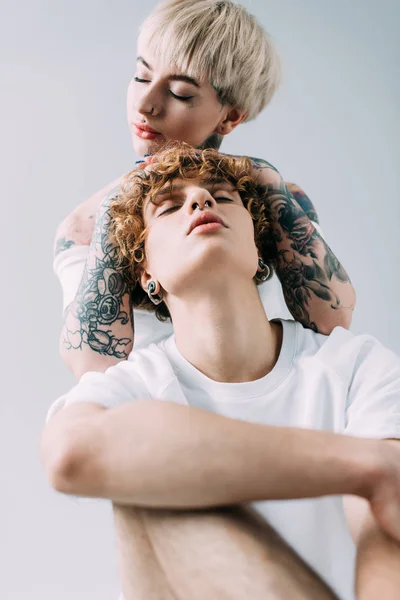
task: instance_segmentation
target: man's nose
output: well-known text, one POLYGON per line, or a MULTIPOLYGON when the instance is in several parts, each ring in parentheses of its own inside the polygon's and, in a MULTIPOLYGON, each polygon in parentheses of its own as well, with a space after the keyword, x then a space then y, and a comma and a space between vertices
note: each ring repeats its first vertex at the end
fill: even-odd
POLYGON ((212 208, 215 203, 214 199, 206 190, 202 190, 197 193, 193 194, 190 200, 190 212, 194 212, 196 210, 200 210, 200 211, 204 210, 208 208, 212 208))

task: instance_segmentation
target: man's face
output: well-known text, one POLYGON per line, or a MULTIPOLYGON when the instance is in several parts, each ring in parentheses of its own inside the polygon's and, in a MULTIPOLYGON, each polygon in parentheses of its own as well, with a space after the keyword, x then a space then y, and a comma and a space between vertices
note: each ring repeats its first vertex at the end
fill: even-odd
POLYGON ((134 151, 139 155, 152 154, 167 141, 182 141, 198 148, 205 140, 215 132, 217 127, 224 119, 227 112, 227 107, 223 107, 216 92, 208 81, 197 81, 162 65, 152 53, 147 41, 148 31, 144 28, 138 40, 138 56, 135 74, 128 87, 127 100, 127 116, 132 138, 134 151), (149 127, 157 133, 146 131, 149 127))
MULTIPOLYGON (((190 286, 198 288, 199 283, 211 281, 212 277, 232 277, 249 281, 253 278, 257 270, 258 254, 254 239, 254 228, 252 218, 243 204, 239 194, 232 184, 219 179, 176 179, 163 188, 157 197, 147 203, 145 211, 145 221, 148 231, 145 246, 147 275, 158 281, 166 293, 176 295, 187 292, 190 286), (197 219, 204 219, 201 223, 197 219)), ((142 286, 146 287, 142 278, 142 286)))

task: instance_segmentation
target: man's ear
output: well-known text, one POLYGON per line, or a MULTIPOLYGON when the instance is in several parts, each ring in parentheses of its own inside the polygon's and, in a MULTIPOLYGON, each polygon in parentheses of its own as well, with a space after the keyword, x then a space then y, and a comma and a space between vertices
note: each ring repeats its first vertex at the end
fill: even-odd
POLYGON ((152 278, 145 268, 144 268, 141 274, 140 278, 140 282, 141 286, 146 293, 147 291, 148 285, 152 278))
POLYGON ((226 135, 232 131, 246 118, 248 113, 230 107, 225 115, 224 119, 220 121, 215 130, 215 132, 221 135, 226 135))

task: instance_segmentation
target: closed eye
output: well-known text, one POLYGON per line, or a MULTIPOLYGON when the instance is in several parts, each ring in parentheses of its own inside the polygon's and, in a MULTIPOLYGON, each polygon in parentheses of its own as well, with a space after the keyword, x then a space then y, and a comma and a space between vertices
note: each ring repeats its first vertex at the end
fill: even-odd
POLYGON ((180 205, 174 205, 166 209, 157 215, 160 216, 161 216, 169 213, 179 209, 180 207, 180 205))
POLYGON ((216 202, 233 202, 235 201, 231 198, 227 197, 220 196, 222 197, 215 197, 216 202))
MULTIPOLYGON (((174 98, 183 102, 186 102, 192 99, 195 96, 180 96, 172 92, 172 90, 168 90, 169 94, 174 98)), ((149 83, 152 81, 144 79, 143 79, 136 76, 135 75, 134 80, 135 81, 141 83, 149 83)))
POLYGON ((192 99, 195 96, 186 96, 188 97, 181 96, 174 94, 170 89, 169 92, 173 98, 174 98, 181 101, 186 102, 192 99))
MULTIPOLYGON (((181 206, 180 202, 179 204, 175 204, 169 207, 161 212, 157 215, 158 217, 167 214, 171 213, 177 210, 181 207, 181 206)), ((219 197, 214 197, 214 198, 217 203, 222 203, 220 202, 227 203, 225 202, 231 203, 235 203, 234 199, 227 197, 221 196, 217 196, 219 197)))

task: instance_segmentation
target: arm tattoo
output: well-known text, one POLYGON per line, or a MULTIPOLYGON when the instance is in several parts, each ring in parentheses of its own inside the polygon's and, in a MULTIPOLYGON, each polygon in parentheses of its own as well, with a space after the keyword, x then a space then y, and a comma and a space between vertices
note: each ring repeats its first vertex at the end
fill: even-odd
POLYGON ((56 256, 60 253, 68 249, 74 245, 76 243, 72 240, 68 240, 64 237, 61 237, 56 240, 55 250, 54 255, 56 256))
POLYGON ((342 282, 349 282, 347 274, 340 263, 324 240, 315 229, 307 215, 294 201, 284 182, 279 186, 266 186, 267 210, 272 226, 273 236, 276 246, 276 271, 282 285, 287 306, 294 318, 307 327, 318 331, 316 323, 310 320, 309 304, 314 296, 329 303, 333 310, 343 308, 337 295, 330 284, 334 275, 342 282), (323 263, 321 259, 321 247, 324 253, 323 263))
POLYGON ((319 223, 318 215, 311 200, 300 187, 293 183, 286 182, 286 186, 290 193, 311 221, 319 223))
POLYGON ((110 195, 100 206, 97 213, 90 251, 94 260, 89 267, 90 255, 85 266, 82 280, 77 292, 75 300, 70 307, 74 319, 69 320, 75 324, 71 330, 68 318, 66 319, 64 344, 67 349, 82 349, 83 344, 87 344, 92 350, 100 354, 124 359, 128 357, 127 346, 131 346, 133 340, 133 327, 126 332, 124 337, 119 338, 113 334, 112 326, 120 321, 122 325, 128 325, 132 313, 131 290, 129 283, 122 269, 116 263, 116 246, 109 242, 108 230, 110 219, 110 204, 116 195, 110 195), (124 296, 128 297, 128 312, 124 309, 124 296), (128 332, 132 337, 126 337, 128 332))
POLYGON ((270 163, 269 162, 259 158, 251 157, 246 157, 248 158, 252 161, 253 165, 254 168, 259 171, 265 169, 270 169, 278 174, 278 170, 270 163))

